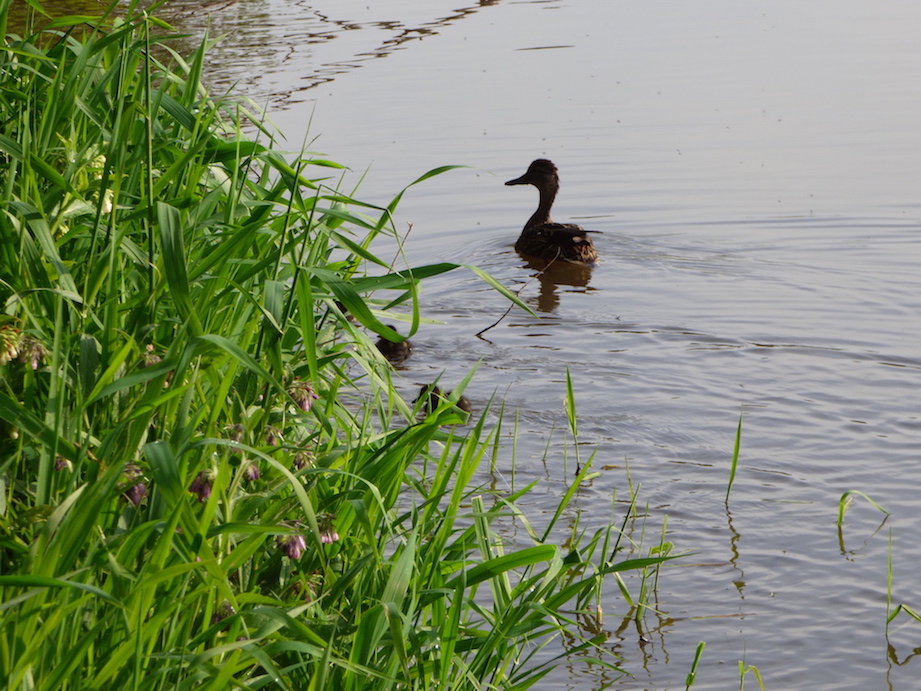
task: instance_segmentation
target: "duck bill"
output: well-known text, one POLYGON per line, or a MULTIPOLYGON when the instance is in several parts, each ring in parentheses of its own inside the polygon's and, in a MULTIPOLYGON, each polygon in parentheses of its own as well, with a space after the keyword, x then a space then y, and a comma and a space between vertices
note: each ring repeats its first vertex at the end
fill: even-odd
POLYGON ((504 183, 507 186, 516 185, 529 184, 529 180, 526 179, 526 174, 513 180, 510 180, 504 183))

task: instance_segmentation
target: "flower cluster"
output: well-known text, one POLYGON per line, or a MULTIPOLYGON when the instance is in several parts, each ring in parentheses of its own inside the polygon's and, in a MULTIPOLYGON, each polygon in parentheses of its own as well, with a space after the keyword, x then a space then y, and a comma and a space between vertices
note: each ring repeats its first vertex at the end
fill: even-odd
POLYGON ((339 540, 340 538, 333 524, 336 515, 329 513, 322 513, 317 516, 318 526, 321 544, 330 544, 339 540))
POLYGON ((200 502, 204 502, 210 497, 215 478, 215 472, 209 469, 200 471, 196 476, 189 488, 189 492, 197 495, 200 502))
POLYGON ((287 393, 292 398, 299 409, 306 413, 309 411, 314 401, 319 399, 310 382, 295 379, 287 393))
POLYGON ((306 547, 306 541, 304 536, 299 533, 294 534, 281 535, 276 538, 276 543, 279 549, 292 560, 298 560, 306 547))
POLYGON ((308 451, 299 451, 294 457, 292 463, 295 470, 300 471, 307 467, 312 467, 315 463, 314 455, 308 451))
POLYGON ((229 440, 236 442, 242 442, 244 436, 245 428, 242 424, 238 423, 225 428, 227 432, 229 440))
POLYGON ((235 614, 236 612, 232 605, 225 599, 214 611, 211 618, 211 625, 214 625, 227 618, 235 614))
POLYGON ((162 358, 155 352, 155 348, 153 344, 147 344, 143 358, 142 367, 149 367, 157 364, 161 362, 162 358))
POLYGON ((25 335, 18 329, 9 325, 0 327, 0 365, 4 365, 18 357, 20 363, 29 365, 32 370, 37 370, 39 366, 46 358, 47 350, 39 340, 30 335, 25 335))
POLYGON ((23 337, 21 332, 17 329, 7 325, 0 328, 0 365, 6 364, 18 356, 20 347, 23 337))
POLYGON ((254 481, 260 478, 260 471, 258 466, 255 462, 251 461, 245 461, 246 465, 243 471, 243 476, 246 480, 250 481, 254 481))
POLYGON ((272 446, 277 446, 281 438, 281 433, 279 429, 273 426, 267 426, 265 429, 265 441, 267 445, 272 446))
POLYGON ((138 466, 133 463, 128 463, 123 471, 118 484, 119 489, 122 490, 124 498, 135 506, 138 506, 147 494, 147 486, 144 480, 142 471, 138 466))
POLYGON ((42 361, 44 361, 47 354, 47 350, 38 340, 31 336, 27 335, 23 337, 19 347, 19 362, 29 365, 33 371, 37 370, 42 361))

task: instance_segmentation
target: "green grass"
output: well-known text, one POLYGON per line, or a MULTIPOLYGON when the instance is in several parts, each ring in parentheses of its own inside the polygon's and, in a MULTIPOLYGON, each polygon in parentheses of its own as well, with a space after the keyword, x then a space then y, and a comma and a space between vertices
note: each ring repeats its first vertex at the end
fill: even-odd
POLYGON ((738 462, 741 444, 742 428, 742 423, 743 413, 740 412, 739 420, 737 426, 732 456, 731 458, 730 469, 725 498, 725 502, 728 506, 730 495, 738 467, 738 462))
MULTIPOLYGON (((399 268, 374 255, 374 239, 395 234, 393 214, 406 189, 452 167, 431 170, 403 188, 385 208, 367 204, 335 188, 342 166, 319 155, 280 153, 259 115, 234 101, 212 101, 200 82, 207 40, 189 57, 169 50, 169 26, 130 7, 125 17, 89 20, 78 35, 61 19, 38 33, 6 39, 0 61, 0 397, 0 675, 4 689, 326 689, 528 688, 564 655, 601 647, 603 637, 583 638, 573 620, 597 609, 605 579, 631 570, 646 573, 672 557, 667 551, 638 558, 612 526, 588 534, 573 528, 565 547, 554 542, 589 460, 544 527, 533 528, 518 503, 530 488, 505 496, 477 487, 478 468, 497 462, 504 427, 484 412, 463 431, 453 406, 439 406, 420 421, 395 392, 389 367, 372 344, 377 335, 399 339, 382 321, 402 319, 412 336, 420 321, 419 282, 459 267, 452 263, 399 268), (508 520, 527 526, 528 544, 511 547, 500 536, 508 520)), ((479 269, 467 267, 522 308, 516 297, 479 269)), ((565 411, 576 434, 574 395, 569 382, 565 411)), ((0 0, 0 26, 5 26, 10 0, 0 0)))

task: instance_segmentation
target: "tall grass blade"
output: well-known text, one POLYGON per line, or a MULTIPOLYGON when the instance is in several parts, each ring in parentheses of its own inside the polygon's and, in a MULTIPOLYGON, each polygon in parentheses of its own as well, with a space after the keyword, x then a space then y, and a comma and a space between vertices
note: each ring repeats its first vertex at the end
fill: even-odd
POLYGON ((738 465, 739 456, 742 431, 742 424, 743 412, 740 412, 734 443, 728 482, 724 501, 728 504, 729 498, 734 481, 738 465))
POLYGON ((686 690, 692 687, 696 680, 698 666, 701 660, 703 651, 706 645, 706 642, 700 642, 697 646, 690 670, 686 678, 686 690))

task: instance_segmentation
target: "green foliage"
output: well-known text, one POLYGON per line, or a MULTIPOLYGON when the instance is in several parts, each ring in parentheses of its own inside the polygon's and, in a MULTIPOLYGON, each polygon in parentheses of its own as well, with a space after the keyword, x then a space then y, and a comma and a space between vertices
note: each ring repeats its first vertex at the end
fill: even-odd
POLYGON ((706 642, 700 642, 696 648, 694 658, 692 662, 691 668, 686 678, 686 691, 692 687, 696 680, 697 670, 701 660, 704 649, 706 646, 706 642))
POLYGON ((756 680, 761 691, 764 691, 765 687, 759 669, 752 665, 747 665, 742 661, 738 662, 740 677, 740 691, 744 691, 744 685, 745 679, 748 673, 752 673, 756 680))
POLYGON ((737 469, 741 442, 742 428, 742 412, 740 412, 732 454, 729 476, 725 498, 726 503, 728 504, 729 498, 734 481, 737 469))
MULTIPOLYGON (((552 668, 534 656, 598 595, 606 574, 656 566, 670 555, 615 562, 610 528, 561 549, 550 538, 576 487, 567 494, 541 537, 528 526, 533 543, 506 554, 496 524, 525 520, 511 496, 484 501, 472 483, 483 458, 495 459, 502 426, 486 429, 483 416, 464 436, 442 426, 459 420, 452 404, 440 405, 419 421, 394 392, 388 367, 365 332, 401 339, 381 321, 398 317, 419 325, 418 282, 459 267, 449 263, 397 269, 372 253, 374 238, 395 232, 391 217, 405 189, 383 208, 340 194, 321 177, 340 165, 305 153, 291 160, 241 133, 260 119, 237 103, 212 101, 199 83, 207 42, 186 60, 169 50, 169 27, 145 14, 94 21, 79 39, 61 20, 34 37, 8 37, 0 55, 0 305, 0 678, 15 688, 123 688, 293 689, 526 688, 552 668)), ((522 307, 516 297, 479 269, 471 270, 522 307)), ((566 409, 575 434, 575 409, 570 381, 566 409)), ((574 650, 601 642, 574 639, 574 650)), ((451 168, 427 172, 412 185, 451 168)), ((8 0, 0 0, 4 26, 8 0)))
POLYGON ((885 509, 866 494, 858 490, 848 490, 842 494, 839 500, 838 507, 838 514, 836 524, 840 532, 844 522, 844 517, 854 498, 858 496, 863 498, 875 508, 888 517, 889 513, 885 509))

